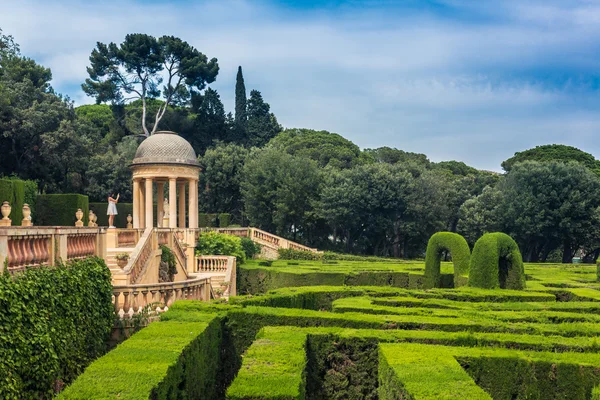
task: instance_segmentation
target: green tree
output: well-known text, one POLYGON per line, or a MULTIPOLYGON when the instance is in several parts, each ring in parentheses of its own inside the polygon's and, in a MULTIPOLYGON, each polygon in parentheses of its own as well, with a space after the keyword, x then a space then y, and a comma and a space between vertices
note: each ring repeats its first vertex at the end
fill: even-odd
POLYGON ((247 113, 248 117, 247 126, 247 145, 251 146, 260 147, 265 145, 283 129, 279 124, 274 114, 270 112, 270 105, 264 101, 260 92, 253 89, 250 93, 250 97, 247 103, 247 113))
POLYGON ((357 145, 337 134, 324 131, 317 131, 309 129, 295 129, 286 129, 269 142, 269 146, 275 147, 293 155, 306 159, 311 159, 317 162, 320 167, 332 166, 338 168, 350 168, 361 163, 361 151, 357 145))
POLYGON ((97 152, 92 155, 87 166, 86 177, 86 186, 83 192, 88 195, 91 201, 106 201, 107 197, 110 193, 120 193, 122 202, 132 202, 132 184, 131 186, 132 174, 129 165, 132 161, 140 141, 135 137, 126 137, 113 147, 108 148, 106 152, 97 152))
POLYGON ((241 172, 248 154, 248 150, 241 146, 233 144, 220 144, 214 148, 208 149, 205 153, 199 160, 202 170, 200 177, 200 184, 199 203, 204 212, 213 213, 230 213, 240 219, 243 208, 242 198, 240 190, 241 178, 241 172))
POLYGON ((540 146, 520 152, 516 152, 514 156, 502 162, 502 167, 505 171, 510 172, 514 165, 520 162, 527 161, 538 161, 542 162, 557 161, 567 162, 574 161, 582 164, 589 169, 600 175, 600 161, 595 159, 593 155, 571 146, 555 144, 545 145, 540 146))
POLYGON ((224 106, 217 91, 209 88, 203 93, 192 97, 192 105, 190 118, 193 124, 193 129, 189 130, 185 133, 180 135, 190 142, 197 154, 204 154, 207 148, 213 145, 215 141, 225 141, 228 137, 228 129, 224 106))
POLYGON ((241 188, 246 214, 252 225, 278 234, 282 236, 305 242, 309 242, 311 228, 315 226, 315 204, 319 197, 321 186, 321 172, 314 161, 301 159, 272 148, 254 149, 247 159, 243 169, 241 188))
POLYGON ((238 69, 236 77, 235 98, 235 122, 236 138, 241 141, 246 137, 246 130, 248 117, 247 116, 247 101, 246 90, 241 66, 238 66, 238 69))
POLYGON ((459 213, 459 220, 457 224, 457 232, 463 236, 471 246, 485 233, 499 231, 503 229, 501 222, 501 217, 498 208, 503 197, 501 192, 496 188, 487 186, 483 189, 482 193, 477 196, 468 199, 460 206, 459 213))
POLYGON ((148 136, 156 131, 169 106, 185 104, 190 100, 192 93, 203 90, 207 84, 215 80, 219 69, 216 57, 210 60, 202 53, 181 39, 171 36, 163 36, 158 39, 146 34, 128 34, 121 46, 114 43, 105 44, 98 42, 90 57, 91 66, 87 68, 89 77, 82 86, 85 93, 95 98, 98 103, 109 102, 122 103, 132 99, 140 99, 142 104, 141 124, 144 136, 148 136), (146 121, 147 107, 147 99, 159 98, 161 94, 164 101, 158 108, 154 116, 154 122, 150 131, 146 121), (163 71, 166 75, 166 82, 161 91, 159 87, 163 82, 163 71))
POLYGON ((374 162, 381 163, 395 164, 400 163, 412 163, 429 169, 431 163, 425 154, 407 152, 394 148, 384 147, 373 149, 365 149, 364 152, 366 157, 374 162))

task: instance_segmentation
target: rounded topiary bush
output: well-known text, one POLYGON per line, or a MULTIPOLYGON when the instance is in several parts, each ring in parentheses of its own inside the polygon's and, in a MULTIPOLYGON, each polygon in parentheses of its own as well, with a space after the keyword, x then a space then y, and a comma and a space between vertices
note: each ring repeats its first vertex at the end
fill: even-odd
POLYGON ((513 289, 517 290, 525 288, 525 275, 522 257, 517 244, 510 236, 500 232, 484 234, 475 244, 471 257, 469 277, 469 286, 492 289, 496 288, 513 289))
POLYGON ((469 269, 470 251, 468 244, 463 236, 456 233, 448 232, 438 232, 431 236, 427 247, 425 265, 425 288, 441 287, 441 280, 440 267, 441 257, 444 251, 450 252, 454 266, 454 286, 457 287, 466 279, 466 275, 469 269))

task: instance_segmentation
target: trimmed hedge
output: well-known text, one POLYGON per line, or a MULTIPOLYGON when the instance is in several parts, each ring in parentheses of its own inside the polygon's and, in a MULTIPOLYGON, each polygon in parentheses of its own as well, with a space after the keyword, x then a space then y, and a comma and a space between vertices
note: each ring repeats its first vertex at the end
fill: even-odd
POLYGON ((314 397, 305 397, 306 379, 303 373, 307 362, 305 345, 306 341, 306 333, 285 329, 275 335, 261 331, 255 340, 244 355, 242 365, 237 376, 227 391, 226 400, 254 400, 267 399, 290 400, 302 399, 314 397))
POLYGON ((215 384, 219 369, 221 340, 222 336, 221 319, 215 314, 203 314, 193 313, 194 321, 165 321, 155 322, 136 333, 105 356, 92 363, 80 377, 60 395, 59 399, 162 399, 174 399, 179 398, 211 400, 219 398, 218 389, 215 384))
POLYGON ((448 232, 438 232, 431 236, 429 240, 426 252, 425 267, 425 277, 424 284, 425 288, 441 287, 441 278, 440 269, 441 257, 444 251, 450 252, 454 268, 454 287, 461 286, 464 282, 469 269, 470 255, 470 249, 467 242, 464 237, 456 233, 448 232))
POLYGON ((113 315, 111 275, 103 260, 98 258, 89 258, 54 267, 32 268, 12 278, 8 273, 0 275, 0 398, 52 398, 55 389, 73 380, 92 361, 106 351, 106 343, 113 324, 113 315))
POLYGON ((231 221, 232 215, 229 213, 222 213, 218 215, 219 221, 219 227, 224 228, 229 227, 231 223, 231 221))
POLYGON ((38 195, 36 203, 37 217, 34 221, 35 225, 42 226, 75 226, 76 218, 75 214, 80 207, 83 212, 83 218, 84 226, 88 225, 89 205, 88 196, 77 194, 47 194, 43 195, 38 195))
MULTIPOLYGON (((114 223, 117 228, 127 228, 127 215, 130 214, 133 216, 133 203, 123 203, 119 202, 117 205, 117 209, 118 213, 114 219, 114 223)), ((108 226, 108 215, 106 214, 108 206, 108 202, 89 202, 89 209, 94 211, 97 216, 97 224, 100 226, 108 226)), ((154 218, 156 219, 156 215, 154 218)))
POLYGON ((380 375, 380 399, 391 399, 390 393, 402 393, 407 398, 430 400, 463 398, 470 399, 514 399, 518 398, 547 399, 590 399, 594 387, 600 383, 600 359, 597 354, 583 354, 531 352, 516 352, 511 350, 461 347, 432 346, 417 344, 380 344, 380 375), (392 374, 396 377, 389 379, 392 374))
POLYGON ((451 353, 442 347, 436 346, 380 344, 379 379, 379 400, 411 399, 428 400, 445 400, 458 399, 481 400, 491 400, 492 397, 480 388, 453 357, 451 353))
POLYGON ((501 232, 487 233, 476 241, 471 257, 469 277, 469 286, 492 289, 497 288, 520 290, 526 288, 524 268, 521 254, 515 241, 509 236, 501 232))
MULTIPOLYGON (((12 226, 20 226, 23 218, 22 209, 25 202, 25 181, 14 179, 0 179, 0 205, 5 201, 9 202, 12 208, 9 217, 12 221, 12 226)), ((32 218, 36 217, 32 213, 32 218)))

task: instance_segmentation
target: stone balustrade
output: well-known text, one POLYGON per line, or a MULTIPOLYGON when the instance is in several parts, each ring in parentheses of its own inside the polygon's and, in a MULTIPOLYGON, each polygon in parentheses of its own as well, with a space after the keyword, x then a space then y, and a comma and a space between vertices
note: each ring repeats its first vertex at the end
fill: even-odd
POLYGON ((117 247, 135 247, 140 237, 142 233, 143 235, 143 230, 137 229, 117 229, 117 247))
POLYGON ((226 272, 231 258, 235 259, 235 257, 223 256, 197 256, 197 268, 194 272, 226 272))
POLYGON ((145 269, 152 260, 154 253, 158 246, 156 230, 152 228, 147 228, 139 241, 126 266, 123 271, 128 278, 128 282, 131 284, 135 284, 145 269))
POLYGON ((97 253, 96 248, 96 235, 93 233, 76 233, 67 235, 67 258, 69 259, 82 258, 86 257, 93 256, 97 253))
POLYGON ((137 314, 145 308, 149 306, 152 311, 161 312, 166 310, 177 300, 183 299, 192 300, 202 300, 207 301, 211 299, 211 285, 210 278, 196 278, 180 282, 173 282, 153 284, 139 284, 119 286, 113 286, 113 302, 115 313, 121 317, 126 316, 132 316, 137 314))
POLYGON ((30 227, 9 226, 0 228, 0 273, 4 268, 4 261, 6 260, 9 272, 15 272, 21 270, 28 266, 53 265, 62 260, 63 261, 90 256, 106 257, 106 232, 105 228, 85 227, 72 228, 68 227, 30 227))

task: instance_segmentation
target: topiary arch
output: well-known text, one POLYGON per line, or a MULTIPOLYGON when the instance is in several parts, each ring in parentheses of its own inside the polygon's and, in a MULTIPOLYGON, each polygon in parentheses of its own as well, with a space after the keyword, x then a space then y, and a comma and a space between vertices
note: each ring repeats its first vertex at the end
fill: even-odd
POLYGON ((484 234, 475 244, 471 257, 468 286, 483 288, 499 288, 520 290, 525 288, 525 275, 522 257, 517 244, 510 236, 500 232, 484 234))
POLYGON ((443 251, 449 251, 451 255, 454 266, 454 287, 462 286, 466 280, 466 275, 469 269, 470 251, 469 247, 464 237, 456 233, 448 232, 438 232, 431 236, 426 250, 425 271, 425 288, 429 288, 440 287, 441 274, 440 273, 440 264, 443 251))

